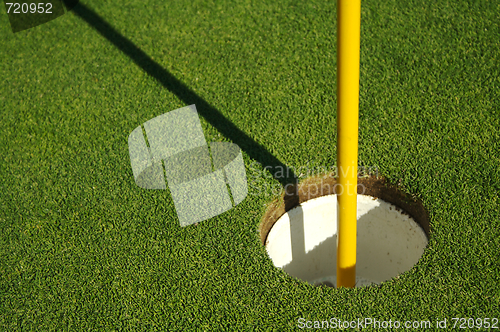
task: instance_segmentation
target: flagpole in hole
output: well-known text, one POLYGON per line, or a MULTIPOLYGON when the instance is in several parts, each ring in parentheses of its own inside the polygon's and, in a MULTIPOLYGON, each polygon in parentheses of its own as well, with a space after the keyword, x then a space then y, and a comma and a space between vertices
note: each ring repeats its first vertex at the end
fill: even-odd
POLYGON ((338 229, 337 246, 337 287, 345 287, 354 288, 356 281, 356 248, 357 226, 357 169, 358 147, 359 77, 360 39, 361 0, 337 0, 337 145, 338 187, 337 198, 337 225, 338 229))
POLYGON ((421 202, 378 176, 357 179, 358 146, 361 0, 337 0, 338 29, 337 60, 337 177, 313 176, 303 181, 297 189, 298 196, 289 196, 285 194, 270 204, 259 227, 262 242, 276 267, 291 275, 316 286, 353 288, 380 284, 410 270, 419 261, 427 245, 430 230, 428 213, 421 202), (358 181, 363 190, 358 196, 357 189, 358 181), (317 191, 320 184, 321 192, 317 191))

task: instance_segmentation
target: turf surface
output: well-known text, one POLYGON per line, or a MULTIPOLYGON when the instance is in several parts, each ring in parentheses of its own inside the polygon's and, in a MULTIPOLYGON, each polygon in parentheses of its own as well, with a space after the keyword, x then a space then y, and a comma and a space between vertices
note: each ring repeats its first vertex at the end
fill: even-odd
POLYGON ((448 319, 448 328, 453 317, 500 318, 500 221, 499 204, 500 182, 500 34, 498 1, 362 1, 359 165, 377 166, 380 174, 422 200, 431 215, 431 240, 421 260, 412 270, 375 288, 340 290, 313 287, 274 268, 259 240, 257 229, 267 204, 277 197, 284 181, 263 170, 264 165, 293 167, 335 165, 336 147, 336 1, 152 1, 104 2, 83 1, 73 11, 49 23, 14 34, 3 6, 0 10, 0 330, 149 330, 282 331, 299 329, 299 317, 310 321, 372 317, 380 320, 419 321, 448 319), (169 192, 143 190, 134 184, 126 140, 133 129, 153 117, 190 104, 196 104, 207 141, 231 141, 242 148, 250 186, 249 196, 233 210, 194 226, 180 228, 169 192))

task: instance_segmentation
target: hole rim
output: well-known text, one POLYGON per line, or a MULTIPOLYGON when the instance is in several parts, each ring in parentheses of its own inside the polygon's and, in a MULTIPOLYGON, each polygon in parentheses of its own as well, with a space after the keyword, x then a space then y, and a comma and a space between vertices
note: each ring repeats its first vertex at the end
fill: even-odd
MULTIPOLYGON (((331 175, 309 177, 299 184, 288 184, 280 197, 271 202, 267 208, 259 225, 259 236, 261 243, 264 247, 267 245, 268 237, 270 231, 278 220, 287 212, 301 204, 309 200, 327 195, 337 194, 336 188, 338 187, 337 178, 331 175), (310 190, 314 185, 315 191, 310 190)), ((421 200, 410 194, 405 192, 398 186, 390 183, 385 177, 367 176, 357 179, 357 194, 366 195, 381 199, 394 205, 400 213, 410 216, 423 230, 429 243, 432 233, 430 225, 429 211, 426 209, 421 200)))

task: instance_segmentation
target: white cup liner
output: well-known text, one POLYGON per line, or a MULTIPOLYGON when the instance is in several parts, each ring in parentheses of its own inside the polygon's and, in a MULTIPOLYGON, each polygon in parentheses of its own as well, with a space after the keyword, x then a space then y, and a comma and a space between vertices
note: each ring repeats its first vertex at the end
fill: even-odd
MULTIPOLYGON (((291 275, 314 285, 325 283, 336 286, 337 206, 337 196, 332 194, 305 201, 287 212, 277 220, 268 233, 265 247, 274 265, 291 275)), ((365 195, 357 195, 357 240, 356 287, 378 284, 391 279, 411 269, 420 259, 428 242, 425 232, 409 215, 403 212, 394 205, 380 199, 365 195)))

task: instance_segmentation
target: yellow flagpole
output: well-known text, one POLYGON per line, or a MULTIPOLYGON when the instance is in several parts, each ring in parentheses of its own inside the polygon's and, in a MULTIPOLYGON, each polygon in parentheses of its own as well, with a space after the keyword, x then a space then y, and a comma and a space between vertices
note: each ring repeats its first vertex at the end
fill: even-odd
POLYGON ((360 30, 361 10, 361 0, 337 0, 337 22, 338 26, 337 49, 337 146, 338 186, 337 195, 338 207, 337 223, 338 227, 337 238, 337 287, 355 287, 356 272, 357 200, 357 171, 358 137, 359 87, 360 30))

